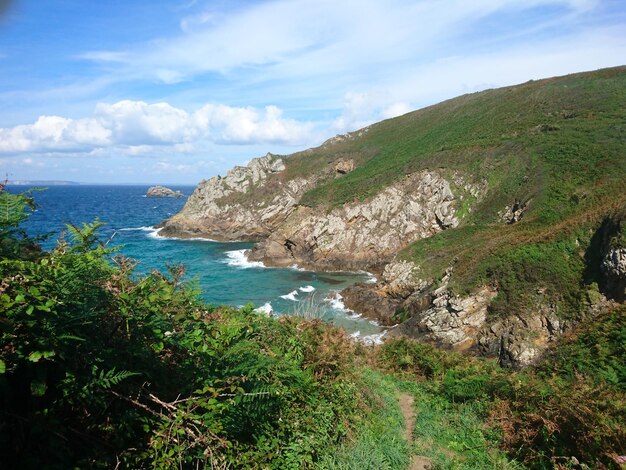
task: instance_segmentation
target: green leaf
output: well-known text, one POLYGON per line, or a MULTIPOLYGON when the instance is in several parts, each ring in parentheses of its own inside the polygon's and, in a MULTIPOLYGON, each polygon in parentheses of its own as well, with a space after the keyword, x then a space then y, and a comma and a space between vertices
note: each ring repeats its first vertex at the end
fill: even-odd
POLYGON ((0 360, 0 374, 4 374, 6 371, 6 364, 1 358, 0 360))
POLYGON ((36 397, 40 397, 44 395, 47 389, 47 386, 44 380, 34 379, 31 383, 30 387, 31 389, 31 394, 36 397))
POLYGON ((42 357, 42 352, 38 351, 34 351, 29 354, 28 359, 29 360, 32 362, 38 362, 42 357))

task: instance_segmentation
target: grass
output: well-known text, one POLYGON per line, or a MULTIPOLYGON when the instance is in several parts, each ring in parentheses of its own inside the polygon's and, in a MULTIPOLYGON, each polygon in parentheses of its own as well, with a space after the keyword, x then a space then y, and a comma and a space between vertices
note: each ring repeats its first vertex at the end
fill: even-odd
POLYGON ((354 424, 357 434, 337 449, 333 449, 316 464, 316 468, 333 470, 346 469, 360 470, 371 469, 389 470, 406 468, 410 460, 410 448, 404 437, 404 419, 398 403, 396 392, 397 387, 392 377, 365 367, 362 377, 363 392, 366 396, 366 407, 359 422, 354 424))
POLYGON ((518 372, 502 369, 492 361, 439 350, 432 346, 405 339, 389 340, 374 353, 377 367, 392 373, 397 387, 415 396, 416 416, 414 453, 428 457, 440 469, 480 469, 501 468, 566 469, 573 457, 590 468, 619 469, 616 459, 626 451, 623 423, 626 418, 626 308, 621 305, 585 321, 562 337, 548 352, 537 366, 518 372))

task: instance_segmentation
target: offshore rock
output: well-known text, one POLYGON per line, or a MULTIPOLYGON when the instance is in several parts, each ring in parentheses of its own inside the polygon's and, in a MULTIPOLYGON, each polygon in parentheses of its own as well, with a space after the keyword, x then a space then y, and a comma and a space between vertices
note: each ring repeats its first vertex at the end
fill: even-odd
POLYGON ((422 171, 410 175, 386 188, 368 201, 349 203, 325 213, 306 207, 298 207, 271 235, 252 250, 250 258, 274 266, 289 266, 295 264, 304 267, 327 270, 338 269, 358 270, 371 268, 387 261, 401 249, 413 242, 459 224, 455 215, 456 199, 451 190, 449 182, 436 171, 422 171))
POLYGON ((162 186, 158 185, 150 187, 147 191, 146 197, 183 197, 183 194, 179 191, 175 191, 169 188, 162 186))

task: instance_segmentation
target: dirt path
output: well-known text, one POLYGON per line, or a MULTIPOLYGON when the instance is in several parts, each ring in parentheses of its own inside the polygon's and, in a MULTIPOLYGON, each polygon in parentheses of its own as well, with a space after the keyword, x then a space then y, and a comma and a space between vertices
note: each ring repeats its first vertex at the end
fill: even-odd
MULTIPOLYGON (((400 406, 405 422, 405 436, 407 443, 411 446, 413 442, 413 431, 415 423, 414 396, 404 392, 399 392, 398 397, 400 406)), ((423 456, 413 455, 411 461, 409 468, 409 470, 427 470, 431 468, 432 464, 431 460, 423 456)))

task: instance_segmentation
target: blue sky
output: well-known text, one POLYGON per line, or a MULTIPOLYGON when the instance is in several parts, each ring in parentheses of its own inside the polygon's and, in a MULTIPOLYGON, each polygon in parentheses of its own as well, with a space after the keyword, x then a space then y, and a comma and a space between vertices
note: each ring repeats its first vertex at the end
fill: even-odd
POLYGON ((327 138, 461 94, 550 76, 626 64, 626 3, 622 0, 412 0, 350 0, 228 1, 174 0, 157 2, 145 0, 0 0, 0 171, 11 179, 60 179, 99 183, 131 182, 194 183, 269 152, 287 154, 319 144, 327 138))

